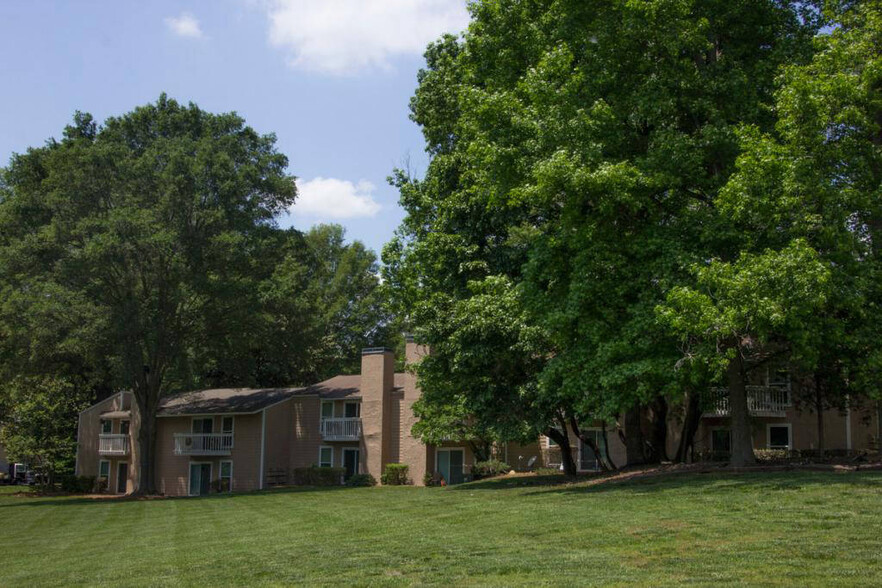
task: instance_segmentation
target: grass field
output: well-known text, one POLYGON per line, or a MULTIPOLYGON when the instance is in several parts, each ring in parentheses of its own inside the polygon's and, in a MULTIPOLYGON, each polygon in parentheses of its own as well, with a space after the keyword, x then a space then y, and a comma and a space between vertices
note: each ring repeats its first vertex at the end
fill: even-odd
POLYGON ((799 473, 685 475, 593 486, 555 484, 539 478, 502 479, 448 488, 403 487, 285 491, 191 499, 125 501, 23 497, 0 493, 0 586, 71 585, 139 586, 143 585, 346 584, 537 585, 725 583, 816 585, 882 585, 882 473, 799 473))

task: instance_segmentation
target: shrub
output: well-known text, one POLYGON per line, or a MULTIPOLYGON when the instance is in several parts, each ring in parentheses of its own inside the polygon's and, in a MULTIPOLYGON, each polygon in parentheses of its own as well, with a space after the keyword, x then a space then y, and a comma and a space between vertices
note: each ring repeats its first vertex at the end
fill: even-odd
POLYGON ((427 472, 424 476, 423 482, 425 486, 430 487, 435 487, 446 486, 446 483, 443 477, 443 475, 438 472, 433 473, 427 472))
POLYGON ((381 481, 383 485, 406 485, 410 483, 408 476, 409 467, 405 464, 390 463, 386 465, 383 473, 381 476, 381 481))
POLYGON ((370 474, 355 474, 346 481, 345 485, 349 487, 367 487, 376 486, 377 482, 375 478, 370 474))
POLYGON ((60 488, 63 492, 84 494, 96 491, 97 479, 95 476, 79 476, 69 475, 61 478, 60 484, 60 488))
POLYGON ((295 468, 293 471, 293 484, 298 485, 321 486, 337 486, 342 484, 342 480, 345 473, 345 469, 340 467, 325 467, 311 466, 304 468, 295 468))
POLYGON ((485 478, 507 474, 512 470, 512 467, 505 463, 499 460, 489 460, 475 463, 472 469, 472 473, 475 480, 485 478))

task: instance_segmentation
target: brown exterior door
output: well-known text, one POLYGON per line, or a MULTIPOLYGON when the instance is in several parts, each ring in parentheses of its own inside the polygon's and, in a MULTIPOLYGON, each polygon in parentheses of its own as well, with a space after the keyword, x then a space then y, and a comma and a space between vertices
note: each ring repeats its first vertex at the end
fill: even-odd
POLYGON ((347 479, 356 474, 359 473, 359 465, 360 451, 357 449, 344 448, 343 453, 343 463, 345 470, 345 478, 347 479))
POLYGON ((128 464, 126 462, 122 462, 118 464, 117 479, 117 493, 122 494, 126 494, 128 464))

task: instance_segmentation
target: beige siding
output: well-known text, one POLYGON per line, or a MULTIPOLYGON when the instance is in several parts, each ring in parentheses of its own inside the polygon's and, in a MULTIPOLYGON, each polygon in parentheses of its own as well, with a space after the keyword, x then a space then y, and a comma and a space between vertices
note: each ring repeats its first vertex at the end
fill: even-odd
MULTIPOLYGON (((851 450, 869 450, 877 448, 878 438, 878 413, 874 406, 851 409, 850 414, 836 410, 825 411, 824 418, 825 448, 831 450, 844 450, 848 448, 848 429, 847 422, 850 417, 851 427, 851 450)), ((765 449, 768 444, 768 424, 790 424, 793 449, 802 450, 818 449, 817 415, 809 411, 800 411, 790 408, 784 417, 772 418, 752 418, 752 425, 754 445, 755 449, 765 449)), ((711 431, 717 428, 728 428, 728 419, 718 418, 704 418, 696 435, 695 445, 698 451, 709 451, 711 447, 711 431)))
POLYGON ((291 480, 290 464, 292 451, 295 446, 295 432, 293 412, 294 400, 288 400, 266 409, 266 436, 265 459, 265 488, 269 483, 286 484, 291 480), (274 472, 279 474, 271 476, 274 472))
POLYGON ((291 449, 289 456, 290 469, 307 467, 318 463, 318 454, 321 443, 320 428, 320 401, 318 397, 312 396, 296 397, 291 401, 291 410, 294 444, 291 449))
MULTIPOLYGON (((130 409, 132 394, 125 392, 116 394, 104 400, 93 405, 80 413, 78 421, 76 466, 76 474, 84 476, 96 476, 98 472, 98 463, 100 459, 107 459, 99 456, 99 436, 101 429, 101 414, 106 412, 130 409)), ((112 419, 112 433, 119 433, 121 419, 112 419)), ((137 436, 133 425, 130 431, 130 447, 134 448, 137 436)), ((130 462, 132 456, 127 457, 130 462)))
MULTIPOLYGON (((258 489, 260 485, 260 459, 262 420, 263 415, 261 411, 255 414, 234 416, 234 441, 230 456, 183 456, 174 454, 174 434, 179 433, 188 433, 192 431, 192 417, 164 417, 157 419, 157 490, 162 494, 170 496, 184 496, 188 494, 190 463, 210 463, 212 467, 212 483, 219 479, 220 461, 233 461, 233 475, 232 486, 234 491, 249 491, 258 489)), ((213 431, 221 431, 221 416, 214 416, 213 431)))

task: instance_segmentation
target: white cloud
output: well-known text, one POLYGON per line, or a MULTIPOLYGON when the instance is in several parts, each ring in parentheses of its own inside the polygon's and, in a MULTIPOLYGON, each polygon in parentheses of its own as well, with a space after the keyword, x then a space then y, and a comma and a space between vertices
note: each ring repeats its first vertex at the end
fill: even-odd
POLYGON ((297 180, 298 194, 297 200, 290 211, 293 215, 337 219, 347 219, 376 216, 382 206, 373 199, 374 184, 364 179, 355 184, 349 181, 332 178, 317 177, 305 182, 297 180))
POLYGON ((427 44, 446 32, 458 33, 465 29, 469 20, 465 0, 270 0, 266 5, 270 23, 269 38, 272 45, 289 51, 289 64, 295 68, 337 75, 349 74, 373 68, 390 69, 392 57, 404 55, 421 55, 427 44))
POLYGON ((176 35, 181 37, 197 39, 203 38, 203 34, 198 20, 191 14, 185 12, 176 17, 169 17, 165 19, 166 26, 176 35))

